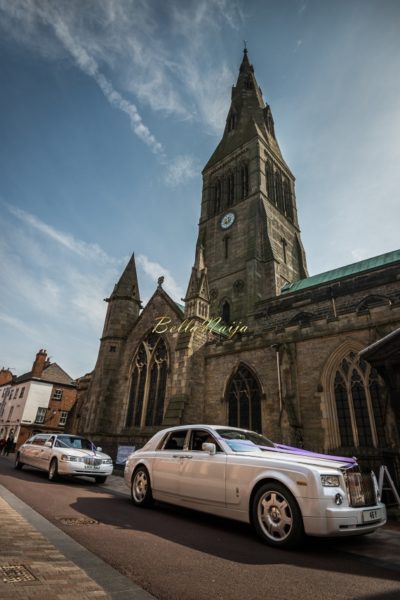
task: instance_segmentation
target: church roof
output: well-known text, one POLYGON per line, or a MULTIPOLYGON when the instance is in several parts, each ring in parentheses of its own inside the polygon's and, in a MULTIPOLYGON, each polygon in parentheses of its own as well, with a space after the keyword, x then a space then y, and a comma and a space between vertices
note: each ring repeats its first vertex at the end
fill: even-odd
POLYGON ((346 277, 376 269, 392 263, 400 261, 400 250, 396 250, 391 252, 360 261, 352 264, 299 280, 295 282, 286 284, 281 290, 282 294, 296 292, 311 287, 332 282, 346 277))

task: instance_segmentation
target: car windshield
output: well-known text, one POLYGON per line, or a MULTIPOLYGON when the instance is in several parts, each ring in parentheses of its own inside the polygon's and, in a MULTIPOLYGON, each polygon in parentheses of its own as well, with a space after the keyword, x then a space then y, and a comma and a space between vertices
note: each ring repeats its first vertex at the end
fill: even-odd
POLYGON ((85 438, 81 437, 71 436, 66 435, 62 435, 57 438, 56 446, 65 447, 78 449, 91 450, 95 451, 96 447, 91 441, 85 438))
POLYGON ((229 446, 234 452, 252 452, 263 449, 261 447, 275 447, 272 441, 262 435, 252 431, 232 429, 218 429, 218 434, 229 446))

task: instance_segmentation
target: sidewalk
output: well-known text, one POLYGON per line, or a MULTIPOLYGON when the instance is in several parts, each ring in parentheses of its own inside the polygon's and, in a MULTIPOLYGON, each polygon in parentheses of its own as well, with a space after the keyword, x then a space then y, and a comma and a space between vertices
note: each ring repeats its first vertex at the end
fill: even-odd
POLYGON ((153 596, 143 590, 50 523, 0 484, 0 600, 36 599, 61 600, 87 600, 91 599, 130 600, 155 600, 153 596))

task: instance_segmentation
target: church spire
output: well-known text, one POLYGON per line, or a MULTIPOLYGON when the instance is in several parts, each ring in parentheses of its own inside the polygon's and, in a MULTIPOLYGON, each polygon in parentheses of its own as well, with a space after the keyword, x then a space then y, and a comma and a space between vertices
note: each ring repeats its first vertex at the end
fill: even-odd
POLYGON ((119 280, 115 285, 111 297, 106 301, 109 301, 118 298, 133 300, 140 306, 141 305, 135 261, 134 255, 133 253, 119 280))
POLYGON ((207 269, 205 265, 204 254, 204 249, 200 243, 196 250, 196 256, 185 298, 185 318, 199 318, 205 320, 209 318, 209 307, 210 301, 207 274, 207 269))
POLYGON ((250 61, 247 46, 243 51, 243 57, 240 67, 236 85, 232 86, 231 102, 222 139, 207 164, 205 170, 215 165, 228 154, 250 141, 255 137, 261 137, 264 143, 275 156, 281 161, 283 160, 279 146, 275 136, 274 123, 270 106, 264 102, 261 89, 256 79, 253 66, 250 61))
POLYGON ((133 253, 119 280, 115 285, 112 293, 110 297, 105 299, 108 304, 107 314, 102 338, 120 338, 125 336, 139 315, 139 311, 142 306, 141 305, 137 275, 134 255, 133 253))
POLYGON ((251 318, 258 302, 279 294, 283 284, 303 278, 307 272, 305 255, 300 236, 295 197, 295 179, 283 157, 276 139, 271 109, 264 101, 247 48, 245 46, 236 83, 232 88, 231 101, 222 138, 203 171, 203 190, 198 242, 204 245, 204 252, 207 262, 207 277, 210 288, 210 310, 212 315, 223 316, 225 321, 228 313, 231 321, 251 318))

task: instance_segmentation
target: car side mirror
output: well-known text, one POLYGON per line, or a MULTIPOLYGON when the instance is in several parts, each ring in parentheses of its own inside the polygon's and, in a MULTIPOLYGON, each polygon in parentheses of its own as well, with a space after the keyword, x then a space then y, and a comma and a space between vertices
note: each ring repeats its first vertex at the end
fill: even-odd
POLYGON ((51 449, 52 445, 52 442, 50 441, 46 441, 44 444, 45 447, 50 447, 51 449))
POLYGON ((211 455, 217 454, 216 453, 216 446, 214 443, 210 443, 206 442, 202 444, 202 450, 209 453, 211 455))
POLYGON ((98 452, 102 452, 102 447, 97 447, 96 450, 98 452))

